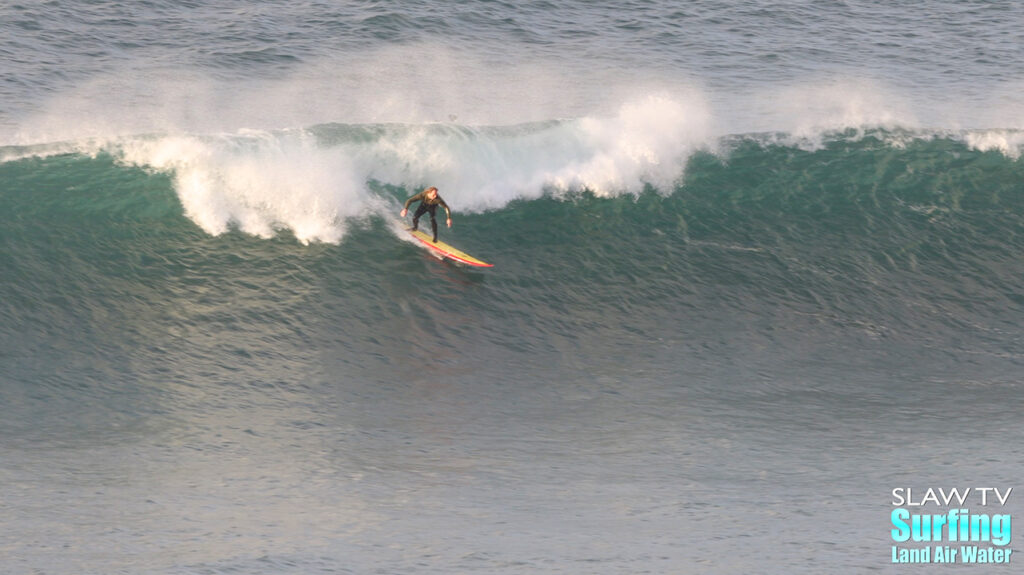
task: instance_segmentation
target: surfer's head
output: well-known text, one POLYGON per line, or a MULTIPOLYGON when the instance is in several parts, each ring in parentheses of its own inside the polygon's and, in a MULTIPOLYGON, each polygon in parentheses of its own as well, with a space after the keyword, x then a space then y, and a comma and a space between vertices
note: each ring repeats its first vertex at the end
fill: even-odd
POLYGON ((437 197, 438 193, 438 189, 435 187, 430 187, 425 190, 425 191, 427 195, 430 199, 434 199, 437 197))

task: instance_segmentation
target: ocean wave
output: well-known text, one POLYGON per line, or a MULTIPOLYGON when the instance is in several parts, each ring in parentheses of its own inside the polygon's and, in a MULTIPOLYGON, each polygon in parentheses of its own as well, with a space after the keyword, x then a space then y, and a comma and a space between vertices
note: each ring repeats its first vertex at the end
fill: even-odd
MULTIPOLYGON (((585 190, 600 196, 641 193, 647 186, 670 192, 683 171, 688 157, 709 140, 703 102, 682 102, 666 97, 655 96, 623 105, 615 115, 500 127, 429 124, 319 125, 304 129, 273 131, 249 130, 218 134, 172 134, 114 138, 103 144, 91 139, 80 147, 83 154, 109 153, 123 164, 171 174, 187 217, 214 236, 234 227, 258 236, 269 237, 281 229, 290 229, 300 241, 339 242, 352 219, 368 215, 389 215, 398 211, 394 197, 430 185, 437 185, 446 199, 461 212, 476 213, 500 208, 515 200, 585 190)), ((7 157, 66 152, 68 145, 8 148, 7 157)))
MULTIPOLYGON (((249 129, 217 133, 160 133, 0 148, 0 161, 59 154, 110 155, 123 165, 168 174, 187 217, 209 234, 218 235, 235 228, 260 237, 271 237, 287 229, 301 242, 341 242, 353 222, 370 217, 394 217, 403 198, 428 185, 436 185, 458 213, 479 213, 503 208, 514 201, 588 193, 598 197, 637 196, 649 190, 670 195, 686 183, 687 169, 695 154, 708 153, 728 162, 737 148, 750 144, 810 152, 842 144, 879 146, 902 151, 917 142, 941 140, 966 152, 996 152, 1013 162, 1024 149, 1024 131, 1009 129, 977 130, 920 129, 885 125, 891 118, 883 114, 867 121, 863 115, 839 113, 834 119, 793 130, 718 136, 709 103, 696 95, 686 99, 660 93, 624 103, 612 114, 502 126, 449 123, 322 124, 298 129, 274 130, 249 129)), ((864 161, 890 161, 884 153, 864 161)))
MULTIPOLYGON (((401 285, 437 281, 410 245, 395 240, 399 202, 425 182, 438 183, 455 211, 455 226, 444 239, 493 263, 508 318, 530 308, 531 325, 546 337, 567 338, 594 328, 594 309, 612 318, 607 325, 645 323, 650 338, 674 338, 674 324, 695 319, 743 332, 745 318, 774 326, 769 338, 788 328, 795 348, 841 332, 863 343, 915 340, 954 353, 1004 353, 998 346, 958 349, 962 333, 986 342, 1012 328, 1003 318, 1020 312, 1020 238, 1024 238, 1024 164, 988 143, 984 133, 854 129, 828 135, 820 142, 787 141, 792 135, 769 133, 693 142, 648 125, 645 114, 629 109, 612 118, 505 126, 325 124, 299 130, 208 135, 155 135, 126 138, 68 155, 61 146, 3 151, 13 159, 0 164, 0 236, 6 243, 8 317, 49 305, 35 294, 41 285, 105 294, 201 292, 211 285, 236 285, 255 290, 272 279, 287 283, 301 259, 303 289, 336 272, 361 289, 390 277, 413 278, 401 285), (607 134, 622 128, 646 136, 625 147, 607 134), (540 313, 532 307, 538 291, 548 303, 540 313), (506 187, 481 184, 488 174, 506 187), (609 186, 598 190, 585 175, 609 186)), ((993 136, 1015 138, 1014 132, 996 131, 993 136)), ((373 300, 375 310, 390 305, 373 300)))

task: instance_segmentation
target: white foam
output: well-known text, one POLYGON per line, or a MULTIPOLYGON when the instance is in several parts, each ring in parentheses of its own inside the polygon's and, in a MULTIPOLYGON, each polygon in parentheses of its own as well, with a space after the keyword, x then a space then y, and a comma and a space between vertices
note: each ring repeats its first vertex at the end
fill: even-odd
POLYGON ((175 187, 188 217, 210 234, 221 234, 233 227, 266 238, 287 227, 301 241, 340 242, 351 220, 368 214, 391 215, 399 209, 393 198, 372 192, 370 182, 400 187, 411 193, 426 185, 437 185, 452 208, 462 213, 499 208, 516 199, 536 197, 544 193, 587 189, 599 194, 639 193, 647 183, 670 192, 672 181, 680 176, 687 158, 707 137, 707 108, 702 101, 682 102, 661 94, 625 104, 614 116, 505 128, 476 128, 436 125, 366 127, 337 125, 319 128, 329 134, 319 138, 309 130, 263 131, 246 130, 229 135, 173 135, 123 138, 110 146, 122 162, 174 174, 175 187))
POLYGON ((970 147, 982 151, 997 151, 1010 158, 1019 159, 1024 151, 1024 131, 996 129, 998 130, 973 131, 964 135, 964 140, 970 147))
POLYGON ((625 103, 615 116, 609 118, 587 117, 577 123, 582 144, 576 153, 568 155, 555 170, 538 174, 535 178, 561 189, 587 189, 599 195, 622 193, 639 193, 646 183, 664 191, 671 191, 673 182, 682 175, 686 160, 697 148, 711 144, 710 111, 704 99, 690 96, 686 101, 660 94, 625 103))
POLYGON ((234 225, 245 232, 268 238, 283 228, 291 229, 300 241, 338 242, 343 236, 349 219, 360 215, 373 204, 365 193, 365 182, 352 179, 358 172, 348 166, 345 154, 317 146, 313 138, 302 132, 279 134, 248 132, 243 134, 215 137, 175 136, 129 140, 120 144, 120 156, 125 162, 173 173, 177 191, 187 215, 208 233, 222 234, 234 225))
MULTIPOLYGON (((298 130, 266 131, 245 130, 221 135, 174 135, 126 138, 117 143, 117 154, 124 162, 173 173, 176 188, 188 217, 212 235, 234 228, 266 238, 287 227, 301 242, 341 242, 350 223, 368 214, 393 218, 400 208, 393 193, 378 190, 399 188, 410 194, 428 185, 438 186, 456 214, 500 208, 515 200, 585 190, 603 196, 641 193, 648 185, 670 194, 695 150, 713 148, 717 142, 711 107, 698 91, 681 94, 657 93, 627 101, 611 114, 562 121, 501 127, 475 127, 447 124, 330 125, 298 130)), ((824 101, 803 118, 812 120, 803 126, 793 125, 789 142, 814 147, 829 129, 883 125, 895 117, 887 105, 875 110, 874 104, 890 101, 855 93, 848 99, 836 88, 829 103, 824 101)), ((996 149, 1008 155, 1019 154, 1024 136, 1014 131, 967 132, 966 143, 979 149, 996 149)), ((799 97, 782 108, 790 111, 801 107, 799 97)), ((906 137, 904 132, 895 132, 893 138, 906 137)))
MULTIPOLYGON (((353 221, 363 215, 397 212, 393 193, 374 193, 376 183, 412 192, 436 184, 457 214, 499 208, 516 199, 586 189, 603 196, 640 193, 648 185, 669 193, 695 149, 714 149, 722 136, 760 132, 780 133, 786 144, 815 148, 837 131, 900 127, 916 129, 923 125, 920 99, 869 79, 812 79, 751 93, 730 93, 708 89, 679 71, 567 68, 559 61, 502 64, 435 44, 387 47, 311 63, 278 78, 223 79, 175 70, 128 70, 92 80, 52 99, 5 143, 32 145, 69 141, 90 152, 106 146, 126 162, 172 173, 187 216, 212 235, 233 227, 264 237, 288 227, 302 241, 340 242, 353 221), (322 137, 324 124, 336 124, 355 133, 322 137)), ((969 138, 970 145, 1019 155, 1020 133, 992 131, 969 138)), ((1019 99, 1002 95, 1003 113, 1017 113, 1019 99)), ((23 151, 3 152, 17 158, 23 151)))

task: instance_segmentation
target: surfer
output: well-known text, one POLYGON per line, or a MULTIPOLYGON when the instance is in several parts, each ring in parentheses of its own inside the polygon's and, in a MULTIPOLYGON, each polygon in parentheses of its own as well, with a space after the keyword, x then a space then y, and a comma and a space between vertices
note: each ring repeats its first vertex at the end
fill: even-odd
POLYGON ((431 220, 431 227, 433 234, 433 242, 437 243, 437 238, 438 228, 436 220, 436 210, 439 205, 445 208, 446 216, 446 222, 448 227, 452 226, 451 214, 449 208, 445 202, 438 194, 438 189, 435 187, 430 187, 421 192, 407 199, 401 213, 401 217, 405 217, 409 207, 413 202, 419 201, 420 204, 414 213, 412 223, 412 231, 418 230, 418 221, 423 214, 429 212, 431 220))

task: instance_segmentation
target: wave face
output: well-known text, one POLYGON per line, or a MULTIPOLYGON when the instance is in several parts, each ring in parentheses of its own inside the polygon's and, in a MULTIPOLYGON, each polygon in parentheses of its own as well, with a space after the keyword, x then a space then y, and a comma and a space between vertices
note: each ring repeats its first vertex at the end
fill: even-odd
MULTIPOLYGON (((590 341, 583 349, 689 341, 710 333, 777 348, 781 355, 808 356, 808 345, 828 357, 852 345, 896 359, 917 356, 922 370, 938 355, 1015 366, 1019 333, 1022 205, 1020 160, 978 145, 996 134, 922 135, 888 131, 836 134, 810 146, 775 135, 735 136, 701 148, 658 127, 653 137, 605 142, 605 132, 633 122, 627 113, 609 123, 561 122, 501 128, 325 125, 299 132, 133 138, 86 153, 7 149, 2 193, 5 239, 4 336, 8 349, 26 346, 25 329, 46 341, 56 331, 90 346, 108 338, 92 332, 147 320, 154 310, 173 310, 173 324, 202 330, 212 314, 274 331, 316 315, 325 275, 338 285, 331 290, 347 336, 363 357, 386 357, 395 341, 412 344, 400 330, 388 331, 392 294, 372 287, 401 280, 462 299, 464 286, 437 284, 436 273, 482 284, 467 302, 477 315, 468 325, 497 325, 495 334, 464 328, 444 337, 447 349, 472 351, 487 342, 495 349, 556 349, 555 340, 590 341), (498 266, 487 277, 417 262, 421 254, 390 230, 402 200, 436 177, 452 183, 443 193, 456 212, 456 226, 441 235, 498 266), (208 309, 191 304, 211 286, 235 294, 208 309), (530 323, 513 334, 500 328, 512 318, 530 323), (268 292, 268 282, 288 295, 268 292)), ((436 331, 442 333, 445 313, 436 309, 436 331)), ((293 340, 297 355, 308 345, 293 340)))

